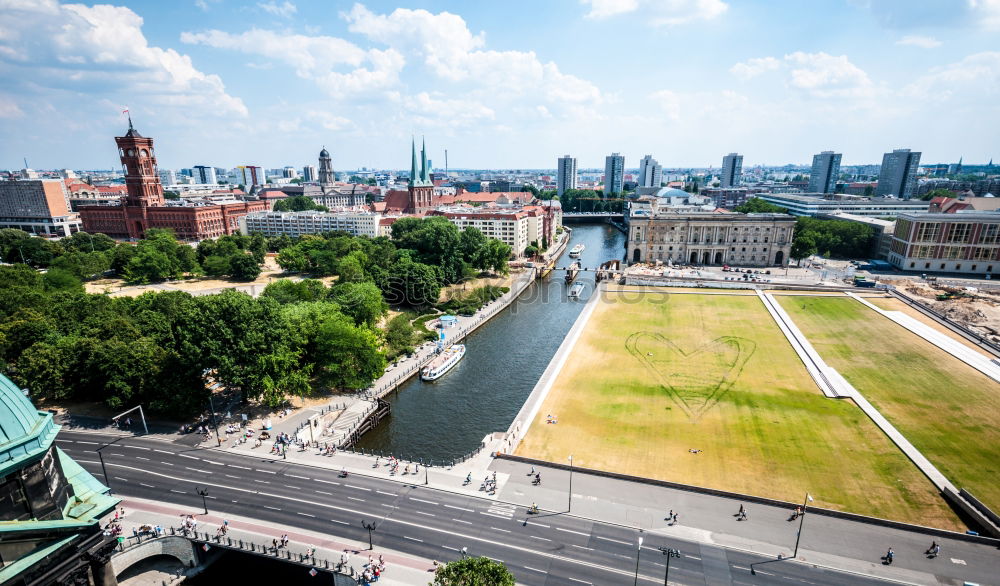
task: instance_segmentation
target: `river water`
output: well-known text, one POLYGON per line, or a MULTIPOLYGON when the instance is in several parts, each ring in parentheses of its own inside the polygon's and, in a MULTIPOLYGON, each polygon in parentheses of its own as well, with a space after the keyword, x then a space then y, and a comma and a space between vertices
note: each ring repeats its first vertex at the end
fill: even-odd
MULTIPOLYGON (((578 280, 586 285, 579 301, 567 298, 568 287, 564 282, 565 271, 553 271, 547 278, 534 282, 514 303, 466 338, 467 352, 463 360, 441 379, 428 384, 415 377, 386 398, 391 404, 391 415, 359 441, 355 449, 374 450, 411 460, 442 461, 458 458, 478 448, 483 437, 490 432, 506 431, 594 290, 594 272, 581 272, 578 280)), ((624 234, 612 226, 604 224, 574 224, 569 248, 579 243, 586 245, 579 261, 584 268, 595 268, 605 261, 624 258, 624 234)), ((571 260, 565 252, 556 265, 565 267, 571 260)))

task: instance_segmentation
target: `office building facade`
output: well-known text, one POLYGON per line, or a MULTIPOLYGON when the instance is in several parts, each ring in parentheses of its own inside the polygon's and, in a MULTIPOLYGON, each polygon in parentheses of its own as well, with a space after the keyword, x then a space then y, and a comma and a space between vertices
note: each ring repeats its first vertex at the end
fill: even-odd
POLYGON ((645 155, 643 159, 640 161, 638 183, 639 187, 652 187, 657 188, 661 186, 662 180, 662 166, 650 155, 645 155))
POLYGON ((67 188, 64 180, 39 180, 18 180, 0 181, 0 228, 16 228, 36 235, 67 236, 80 230, 82 225, 79 214, 72 211, 67 188))
POLYGON ((885 153, 880 170, 876 193, 877 197, 895 197, 901 199, 910 199, 915 196, 917 185, 917 176, 921 153, 913 152, 909 149, 896 149, 889 153, 885 153))
POLYGON ((192 176, 194 180, 194 183, 201 184, 207 184, 212 185, 217 184, 217 175, 214 167, 198 165, 192 168, 192 176))
POLYGON ((303 181, 308 182, 313 182, 317 181, 317 168, 312 165, 307 165, 303 167, 302 175, 303 181))
POLYGON ((960 273, 990 275, 1000 267, 1000 214, 993 212, 966 212, 957 214, 937 213, 915 214, 902 214, 897 217, 888 259, 897 268, 910 271, 960 273))
POLYGON ((314 211, 292 212, 279 212, 270 211, 249 214, 240 219, 240 231, 244 234, 258 233, 268 236, 286 235, 293 237, 309 234, 318 234, 335 231, 342 231, 357 236, 366 236, 372 238, 377 237, 380 215, 372 212, 318 212, 314 211))
POLYGON ((809 179, 808 190, 811 193, 834 193, 839 174, 842 154, 831 151, 825 151, 814 155, 809 179))
POLYGON ((606 157, 604 180, 604 192, 605 196, 622 193, 623 189, 624 175, 624 157, 617 153, 613 153, 606 157))
POLYGON ((236 181, 238 185, 244 185, 245 191, 250 192, 254 186, 259 187, 266 185, 266 179, 263 168, 258 166, 248 166, 239 166, 235 169, 236 181))
POLYGON ((577 185, 577 160, 568 154, 558 159, 557 172, 557 195, 562 196, 567 189, 576 189, 577 185))
POLYGON ((743 156, 737 153, 731 153, 723 157, 722 173, 720 181, 722 188, 734 187, 740 185, 742 173, 743 156))

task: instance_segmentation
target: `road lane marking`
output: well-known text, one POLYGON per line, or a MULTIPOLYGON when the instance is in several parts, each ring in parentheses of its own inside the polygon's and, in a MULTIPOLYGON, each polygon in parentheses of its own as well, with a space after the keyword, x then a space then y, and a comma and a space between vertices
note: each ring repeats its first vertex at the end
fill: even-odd
POLYGON ((228 474, 224 474, 224 476, 231 478, 238 479, 240 478, 237 476, 232 475, 228 474))
POLYGON ((205 459, 204 462, 214 465, 224 466, 224 464, 220 462, 213 461, 205 459))
POLYGON ((452 521, 455 522, 471 525, 474 525, 471 522, 453 518, 452 521))
POLYGON ((372 489, 348 484, 343 485, 347 488, 351 488, 370 492, 373 490, 372 489))
POLYGON ((491 527, 491 530, 504 532, 507 533, 511 533, 511 531, 509 530, 499 528, 495 527, 491 527))
POLYGON ((624 545, 629 546, 634 544, 624 541, 610 538, 599 536, 594 536, 595 538, 624 545))
MULTIPOLYGON (((633 572, 570 557, 557 553, 536 550, 522 546, 488 539, 478 535, 456 533, 453 528, 440 528, 421 524, 394 517, 391 522, 470 541, 486 543, 494 546, 539 556, 558 561, 562 561, 602 571, 620 576, 631 577, 633 572)), ((302 505, 331 509, 354 515, 364 515, 371 512, 357 510, 333 504, 307 500, 280 494, 261 492, 248 488, 228 486, 211 482, 200 482, 207 487, 213 487, 234 492, 255 493, 265 497, 296 502, 302 505)), ((125 468, 133 472, 138 472, 182 482, 191 483, 191 480, 177 477, 150 470, 146 470, 123 464, 109 463, 109 466, 125 468)), ((658 578, 642 575, 643 580, 659 582, 658 578)), ((331 521, 349 526, 347 522, 331 520, 331 521)), ((171 492, 185 494, 184 492, 171 489, 171 492)), ((266 505, 266 508, 280 510, 266 505)), ((94 465, 99 462, 86 462, 94 465)), ((448 549, 459 550, 442 546, 448 549)))
POLYGON ((127 479, 115 476, 114 478, 123 482, 128 482, 128 480, 127 479))
POLYGON ((172 492, 180 494, 186 494, 184 491, 180 491, 172 489, 170 489, 170 492, 172 492))
POLYGON ((410 501, 411 500, 428 504, 434 505, 438 505, 439 503, 432 501, 417 498, 413 497, 408 497, 410 501))
POLYGON ((392 493, 379 490, 375 491, 379 494, 381 494, 391 496, 397 496, 397 494, 396 493, 392 493))
POLYGON ((587 550, 589 551, 593 551, 593 548, 582 546, 574 544, 569 544, 572 546, 570 547, 575 547, 581 549, 587 550))
POLYGON ((333 493, 331 493, 323 491, 316 490, 315 492, 321 494, 332 496, 333 493))
POLYGON ((182 454, 175 454, 178 456, 190 459, 199 460, 200 460, 200 458, 188 455, 182 454))
POLYGON ((365 499, 364 499, 353 497, 348 496, 347 499, 361 502, 365 502, 365 499))
POLYGON ((212 474, 212 472, 204 470, 189 467, 185 467, 185 469, 205 474, 212 474))
POLYGON ((217 497, 209 495, 205 495, 204 494, 205 498, 212 499, 217 499, 217 497))
POLYGON ((151 449, 147 447, 146 447, 127 445, 123 445, 123 447, 132 449, 136 449, 149 451, 151 449))
POLYGON ((587 533, 557 527, 556 530, 579 535, 586 537, 587 537, 591 536, 587 533))
POLYGON ((391 504, 384 503, 380 503, 380 506, 391 508, 395 508, 395 505, 391 504))
POLYGON ((419 511, 414 511, 418 514, 424 515, 427 516, 433 517, 437 516, 435 514, 419 511))
POLYGON ((80 440, 76 442, 82 444, 94 445, 98 445, 98 442, 96 442, 84 441, 80 440))
POLYGON ((151 485, 144 483, 140 483, 141 486, 152 488, 156 488, 152 485, 151 485))
POLYGON ((302 476, 286 473, 285 476, 294 478, 301 479, 309 480, 311 478, 302 476))
POLYGON ((423 540, 407 536, 404 535, 403 538, 406 539, 418 542, 423 542, 423 540))
POLYGON ((154 447, 153 451, 159 452, 162 453, 174 455, 174 452, 159 449, 155 449, 154 447))
POLYGON ((228 464, 227 466, 240 469, 247 470, 251 470, 251 468, 249 467, 240 466, 231 464, 228 464))
POLYGON ((258 469, 254 469, 255 471, 265 473, 271 474, 275 474, 276 476, 277 472, 275 471, 271 471, 258 469))
POLYGON ((284 485, 285 487, 286 488, 296 490, 302 490, 300 487, 288 485, 284 485))
POLYGON ((459 551, 458 549, 453 547, 447 546, 441 546, 445 549, 447 549, 453 551, 459 551))
POLYGON ((314 518, 315 518, 315 515, 306 513, 298 512, 295 513, 302 516, 304 516, 314 518))
POLYGON ((566 576, 569 580, 580 583, 584 584, 588 584, 592 586, 592 582, 590 582, 566 576))
POLYGON ((265 484, 270 484, 270 482, 257 479, 254 479, 254 482, 265 484))
POLYGON ((546 541, 550 541, 551 542, 552 540, 547 538, 531 535, 530 538, 546 541))
POLYGON ((522 566, 526 569, 537 572, 542 573, 547 573, 546 571, 538 569, 528 566, 522 566))
POLYGON ((136 459, 147 461, 149 461, 149 458, 142 457, 138 456, 136 456, 136 459))
POLYGON ((316 482, 319 482, 327 484, 338 485, 339 487, 340 483, 338 482, 328 481, 320 479, 315 479, 316 482))
POLYGON ((171 466, 172 466, 176 465, 173 463, 161 461, 160 463, 163 464, 171 466))
POLYGON ((265 508, 277 511, 279 511, 282 509, 265 505, 264 506, 265 508))
POLYGON ((470 512, 476 512, 474 511, 476 510, 467 508, 456 506, 445 504, 444 506, 448 508, 465 511, 470 512))
POLYGON ((345 525, 349 525, 349 523, 347 522, 342 521, 334 519, 332 519, 329 521, 336 523, 345 525))

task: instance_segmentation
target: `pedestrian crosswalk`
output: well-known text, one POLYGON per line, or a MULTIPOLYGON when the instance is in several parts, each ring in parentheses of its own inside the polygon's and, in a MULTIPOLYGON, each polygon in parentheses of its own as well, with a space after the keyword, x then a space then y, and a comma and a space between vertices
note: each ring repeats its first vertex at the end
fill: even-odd
POLYGON ((500 503, 493 503, 485 513, 483 514, 505 519, 512 519, 516 510, 516 506, 512 504, 500 503))

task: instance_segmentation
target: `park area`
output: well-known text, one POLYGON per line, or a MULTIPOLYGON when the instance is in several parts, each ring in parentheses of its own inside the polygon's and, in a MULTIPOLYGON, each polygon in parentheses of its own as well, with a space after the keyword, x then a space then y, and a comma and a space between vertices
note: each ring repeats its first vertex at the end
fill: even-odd
POLYGON ((563 463, 572 453, 575 465, 797 502, 807 490, 822 507, 956 530, 965 529, 924 476, 851 401, 825 399, 756 295, 679 293, 654 288, 642 292, 610 291, 601 298, 516 454, 563 463))
MULTIPOLYGON (((996 415, 1000 410, 1000 388, 991 379, 923 339, 850 298, 776 297, 817 351, 831 367, 835 368, 883 414, 918 449, 957 487, 966 489, 994 510, 1000 509, 1000 428, 996 424, 996 415)), ((896 310, 901 309, 881 300, 870 300, 877 305, 896 310)))

